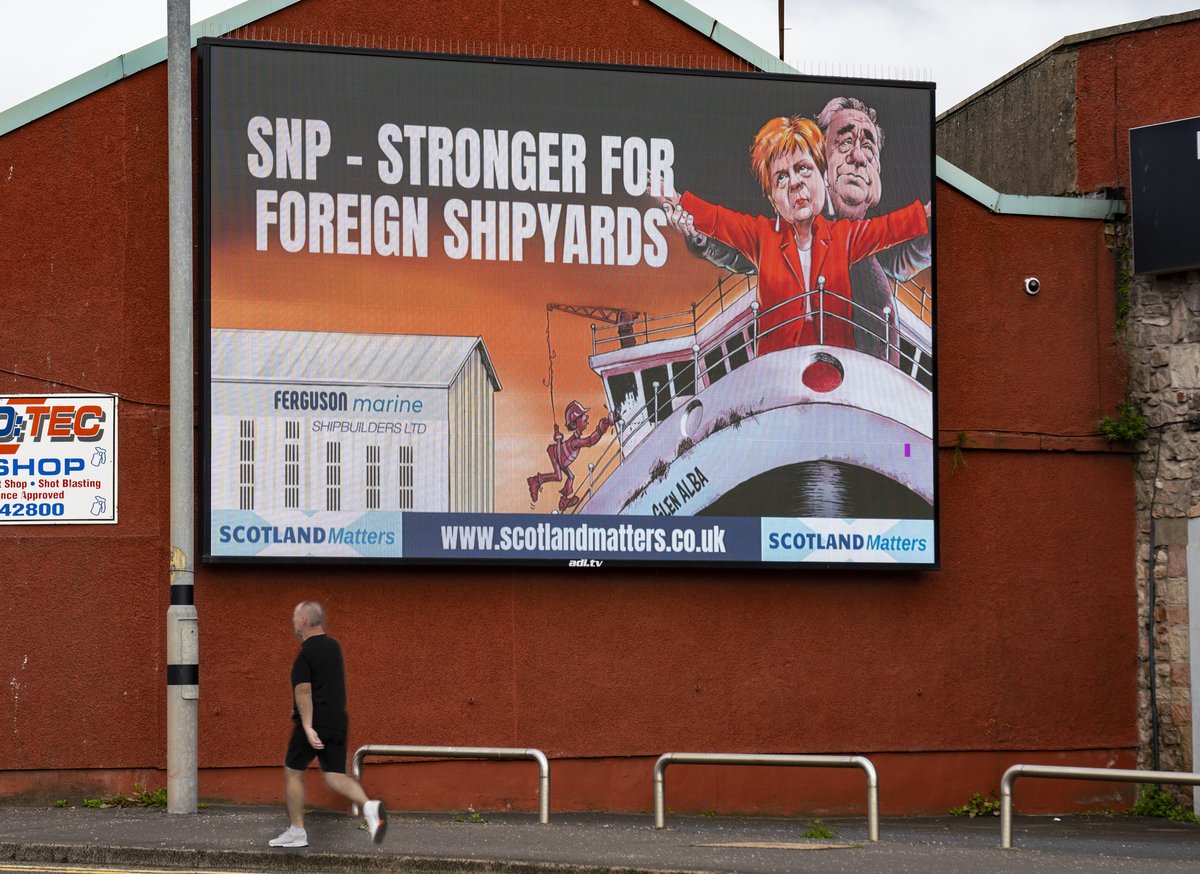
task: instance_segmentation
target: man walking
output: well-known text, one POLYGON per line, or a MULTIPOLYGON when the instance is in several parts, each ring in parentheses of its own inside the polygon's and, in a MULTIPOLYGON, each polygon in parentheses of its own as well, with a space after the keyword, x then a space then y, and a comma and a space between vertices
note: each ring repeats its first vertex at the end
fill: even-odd
POLYGON ((318 602, 304 600, 293 611, 293 628, 302 645, 291 670, 294 727, 285 758, 285 797, 291 824, 280 836, 270 841, 270 846, 291 848, 308 846, 303 820, 305 796, 304 773, 314 758, 318 758, 327 786, 356 804, 362 812, 373 842, 381 843, 386 830, 386 812, 382 801, 369 799, 358 781, 346 774, 346 743, 348 724, 343 658, 340 644, 326 633, 324 610, 318 602))

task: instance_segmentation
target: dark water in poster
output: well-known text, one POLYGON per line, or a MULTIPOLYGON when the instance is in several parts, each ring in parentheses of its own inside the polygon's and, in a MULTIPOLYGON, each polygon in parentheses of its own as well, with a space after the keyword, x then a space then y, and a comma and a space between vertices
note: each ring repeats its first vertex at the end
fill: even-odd
POLYGON ((920 497, 903 486, 871 470, 841 462, 815 461, 789 465, 759 474, 730 491, 697 515, 728 516, 920 519, 933 519, 933 508, 920 497))

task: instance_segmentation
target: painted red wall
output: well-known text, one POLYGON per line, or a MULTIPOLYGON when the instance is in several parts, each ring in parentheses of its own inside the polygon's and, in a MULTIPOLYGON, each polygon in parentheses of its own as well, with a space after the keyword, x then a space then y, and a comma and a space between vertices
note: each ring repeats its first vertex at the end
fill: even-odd
MULTIPOLYGON (((943 811, 977 791, 997 790, 1003 767, 1017 761, 1134 765, 1136 725, 1133 487, 1129 461, 1089 435, 1122 395, 1121 370, 1113 343, 1114 280, 1099 222, 995 216, 943 184, 937 202, 942 571, 922 574, 447 568, 199 567, 195 585, 201 632, 200 764, 202 798, 279 800, 279 764, 288 729, 291 606, 303 598, 323 599, 347 653, 352 743, 538 746, 554 759, 554 808, 649 809, 653 759, 668 750, 864 753, 877 760, 884 812, 943 811), (1027 274, 1043 279, 1037 299, 1021 291, 1027 274)), ((0 334, 0 394, 111 391, 120 395, 120 524, 0 529, 0 671, 11 689, 0 716, 0 795, 57 795, 165 782, 165 620, 168 586, 168 389, 165 69, 160 64, 0 138, 0 290, 8 316, 0 334)), ((259 37, 271 29, 556 46, 568 54, 623 50, 717 56, 721 50, 656 8, 635 2, 574 3, 549 16, 535 3, 410 4, 399 21, 391 5, 311 0, 259 23, 259 37)), ((862 810, 861 774, 682 767, 671 772, 674 810, 862 810)), ((532 765, 425 763, 369 766, 368 780, 406 808, 534 807, 532 765)), ((1088 784, 1029 787, 1023 810, 1112 802, 1124 790, 1088 784)))
POLYGON ((1091 191, 1110 186, 1129 187, 1129 128, 1200 115, 1200 92, 1195 86, 1195 69, 1192 60, 1200 54, 1200 21, 1193 21, 1125 34, 1080 46, 1076 78, 1076 141, 1079 191, 1091 191))
POLYGON ((993 214, 944 184, 938 186, 939 426, 943 432, 974 429, 1066 437, 1095 434, 1097 421, 1124 398, 1124 363, 1116 336, 1115 262, 1108 250, 1102 222, 993 214), (1038 277, 1042 288, 1035 297, 1024 293, 1024 278, 1038 277))
MULTIPOLYGON (((0 530, 0 673, 5 679, 4 742, 0 744, 0 770, 160 768, 163 762, 165 613, 168 599, 163 573, 168 552, 167 252, 164 101, 165 69, 160 66, 0 138, 0 287, 5 315, 0 326, 0 393, 119 393, 120 525, 6 526, 0 530)), ((7 776, 0 783, 7 790, 20 785, 7 776)))

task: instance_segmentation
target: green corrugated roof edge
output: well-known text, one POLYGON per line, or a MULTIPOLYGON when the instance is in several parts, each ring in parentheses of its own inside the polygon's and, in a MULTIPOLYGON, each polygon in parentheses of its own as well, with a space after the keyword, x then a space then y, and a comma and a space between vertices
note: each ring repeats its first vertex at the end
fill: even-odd
MULTIPOLYGON (((131 51, 0 113, 0 137, 121 79, 166 60, 166 41, 164 37, 131 51)), ((936 177, 996 213, 1108 220, 1125 213, 1124 201, 1105 199, 1007 195, 999 193, 939 156, 936 160, 936 177)), ((684 0, 649 0, 656 6, 761 70, 792 73, 797 71, 776 57, 684 0)), ((194 46, 199 38, 224 34, 292 5, 300 0, 247 0, 240 4, 192 25, 190 42, 194 46)))
MULTIPOLYGON (((1 136, 126 77, 166 60, 167 41, 164 37, 119 56, 0 113, 0 132, 1 136)), ((293 4, 300 0, 246 0, 236 6, 193 24, 191 30, 191 43, 193 47, 200 37, 219 36, 258 20, 293 4)))
POLYGON ((764 49, 724 25, 708 14, 703 12, 684 0, 648 0, 653 4, 687 25, 698 31, 719 45, 733 53, 760 70, 776 73, 798 73, 795 69, 764 49))
POLYGON ((938 179, 978 202, 990 211, 1000 214, 1100 220, 1113 220, 1126 215, 1126 203, 1122 200, 1093 197, 1034 196, 1002 194, 939 156, 936 160, 936 175, 938 179))

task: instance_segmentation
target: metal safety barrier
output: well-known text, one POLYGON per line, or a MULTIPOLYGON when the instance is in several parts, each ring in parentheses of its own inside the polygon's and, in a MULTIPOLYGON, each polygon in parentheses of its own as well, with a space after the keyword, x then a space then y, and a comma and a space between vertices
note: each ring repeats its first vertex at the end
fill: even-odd
POLYGON ((1016 764, 1006 770, 1001 781, 1001 848, 1012 849, 1013 785, 1018 777, 1029 777, 1143 783, 1151 784, 1160 783, 1200 785, 1200 773, 1074 767, 1068 766, 1036 765, 1016 764))
POLYGON ((879 842, 878 781, 876 770, 870 760, 862 756, 846 756, 779 754, 741 754, 668 752, 664 754, 657 760, 653 772, 655 829, 665 829, 665 769, 672 764, 709 764, 770 765, 820 767, 857 767, 865 772, 867 780, 867 801, 868 839, 873 842, 879 842))
MULTIPOLYGON (((548 759, 542 751, 534 749, 479 747, 412 746, 368 744, 356 749, 352 761, 352 775, 356 780, 361 779, 363 761, 366 756, 419 757, 500 760, 532 760, 537 762, 539 770, 539 823, 549 824, 549 799, 550 777, 548 759)), ((358 814, 356 805, 353 813, 358 814)))

